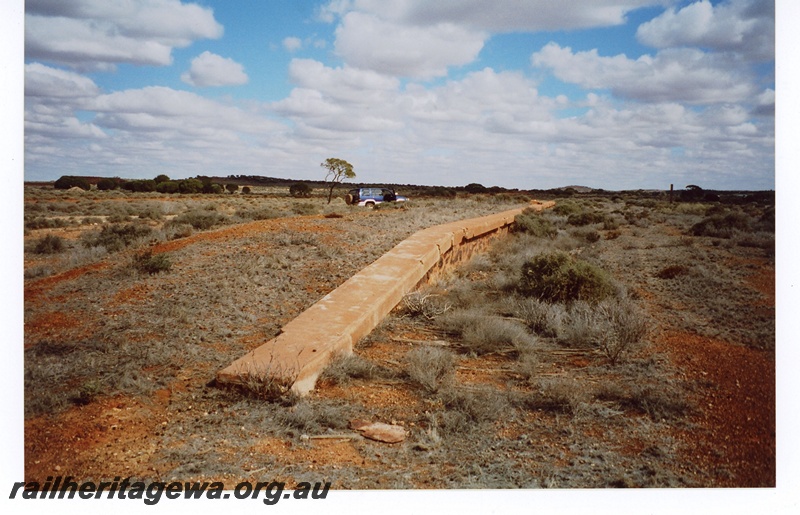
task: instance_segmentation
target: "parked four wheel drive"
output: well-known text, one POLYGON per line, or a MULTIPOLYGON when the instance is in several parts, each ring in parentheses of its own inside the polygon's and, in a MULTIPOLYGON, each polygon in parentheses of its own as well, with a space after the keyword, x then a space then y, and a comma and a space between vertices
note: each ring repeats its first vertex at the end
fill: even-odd
POLYGON ((357 188, 349 191, 344 200, 349 204, 363 206, 372 207, 383 202, 403 202, 408 200, 408 198, 397 194, 394 190, 386 188, 357 188))

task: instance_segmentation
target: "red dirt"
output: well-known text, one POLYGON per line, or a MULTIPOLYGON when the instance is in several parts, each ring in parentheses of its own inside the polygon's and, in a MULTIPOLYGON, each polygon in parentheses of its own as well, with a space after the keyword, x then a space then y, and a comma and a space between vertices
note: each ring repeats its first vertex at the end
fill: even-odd
MULTIPOLYGON (((689 383, 697 385, 693 395, 697 411, 690 417, 694 428, 679 431, 676 437, 682 440, 687 457, 706 471, 716 471, 715 486, 775 487, 775 362, 771 352, 754 350, 718 340, 667 328, 655 341, 656 349, 667 354, 689 383)), ((75 472, 85 477, 103 477, 110 469, 135 477, 161 477, 150 461, 155 452, 152 436, 169 417, 168 406, 173 395, 183 386, 179 382, 167 390, 160 390, 150 399, 112 398, 98 399, 85 406, 75 406, 57 415, 32 418, 25 421, 25 477, 33 479, 42 478, 60 471, 75 472)), ((263 437, 253 447, 253 452, 268 453, 285 463, 307 462, 309 470, 325 464, 371 466, 347 440, 317 440, 302 448, 279 438, 263 437)), ((383 421, 404 423, 425 408, 411 392, 396 385, 345 388, 323 384, 313 395, 328 398, 358 399, 369 406, 389 409, 395 419, 383 421)), ((200 241, 224 240, 257 231, 322 231, 314 216, 287 220, 266 220, 243 224, 156 245, 154 252, 174 251, 200 241)), ((108 268, 108 262, 104 261, 29 282, 25 286, 25 303, 42 303, 54 285, 108 268)), ((48 313, 46 320, 39 317, 26 324, 26 331, 42 334, 57 330, 75 328, 79 314, 48 313)), ((489 382, 498 379, 486 370, 502 368, 501 360, 462 361, 459 376, 470 382, 489 382)), ((774 308, 774 269, 761 269, 746 280, 749 286, 764 294, 764 306, 774 308)), ((147 297, 147 289, 135 287, 117 294, 114 303, 143 302, 147 297)), ((363 350, 364 356, 382 359, 389 355, 377 345, 363 350)), ((633 451, 641 447, 640 442, 630 441, 625 446, 633 451)), ((586 366, 585 360, 577 359, 568 364, 577 367, 586 366)), ((639 291, 645 300, 653 299, 652 292, 639 291)), ((522 433, 522 428, 510 428, 511 433, 522 433)), ((423 488, 427 480, 420 476, 418 482, 423 488)), ((337 234, 326 231, 326 237, 335 238, 337 234)), ((308 288, 316 290, 310 277, 308 288)))

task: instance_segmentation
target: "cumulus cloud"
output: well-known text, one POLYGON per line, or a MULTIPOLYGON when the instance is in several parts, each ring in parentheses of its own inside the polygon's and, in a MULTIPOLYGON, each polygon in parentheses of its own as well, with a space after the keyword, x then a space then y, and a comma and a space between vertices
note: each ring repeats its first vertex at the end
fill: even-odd
POLYGON ((774 59, 775 22, 774 3, 768 0, 730 0, 714 6, 707 0, 703 0, 678 9, 672 8, 650 21, 642 24, 637 30, 637 38, 644 44, 659 48, 686 46, 704 47, 718 51, 733 51, 753 60, 768 61, 774 59))
POLYGON ((197 39, 221 37, 224 28, 215 20, 211 10, 194 4, 184 4, 177 0, 149 0, 138 2, 123 0, 77 0, 66 2, 55 0, 30 0, 26 2, 25 31, 25 49, 27 58, 49 61, 82 69, 109 69, 118 63, 127 63, 164 66, 172 63, 171 48, 187 46, 197 39))
POLYGON ((656 56, 644 55, 635 60, 622 55, 610 57, 600 56, 596 49, 574 53, 571 48, 551 42, 530 57, 533 65, 549 69, 561 80, 579 85, 586 88, 610 89, 615 96, 649 102, 665 102, 710 103, 739 102, 747 99, 756 92, 749 77, 743 74, 723 57, 692 49, 670 49, 659 52, 656 56))
POLYGON ((242 65, 230 59, 205 51, 197 57, 192 60, 189 71, 181 75, 181 80, 185 83, 200 87, 238 85, 244 84, 248 82, 248 77, 244 70, 242 65))
POLYGON ((392 75, 417 78, 429 78, 445 76, 449 66, 458 66, 473 62, 489 35, 481 31, 470 30, 451 23, 442 23, 424 28, 387 21, 375 15, 351 11, 345 15, 336 30, 335 51, 350 65, 392 75))
POLYGON ((426 0, 397 0, 390 2, 379 0, 334 0, 322 9, 322 18, 331 21, 336 17, 353 10, 379 15, 388 20, 421 26, 428 26, 443 23, 450 23, 474 29, 500 32, 574 29, 624 24, 626 13, 643 6, 664 4, 664 0, 571 0, 567 2, 554 2, 550 0, 497 0, 490 2, 479 0, 440 0, 433 2, 426 0))
POLYGON ((302 39, 295 37, 286 37, 282 42, 285 49, 290 52, 294 52, 301 49, 303 45, 302 39))

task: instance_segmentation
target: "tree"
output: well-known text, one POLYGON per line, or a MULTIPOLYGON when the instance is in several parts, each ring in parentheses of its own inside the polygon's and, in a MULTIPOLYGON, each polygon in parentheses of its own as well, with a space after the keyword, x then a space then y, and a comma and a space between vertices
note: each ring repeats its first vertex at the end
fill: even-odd
POLYGON ((291 185, 289 189, 290 195, 294 197, 311 197, 312 188, 308 184, 302 183, 297 183, 291 185))
POLYGON ((235 184, 231 183, 227 183, 225 187, 227 191, 231 193, 232 194, 236 192, 239 188, 239 186, 235 184))
POLYGON ((351 164, 344 160, 336 158, 328 158, 325 162, 321 163, 322 167, 327 169, 328 171, 325 178, 325 182, 330 181, 331 184, 329 189, 328 204, 330 204, 332 197, 334 188, 346 179, 354 178, 356 175, 351 164))

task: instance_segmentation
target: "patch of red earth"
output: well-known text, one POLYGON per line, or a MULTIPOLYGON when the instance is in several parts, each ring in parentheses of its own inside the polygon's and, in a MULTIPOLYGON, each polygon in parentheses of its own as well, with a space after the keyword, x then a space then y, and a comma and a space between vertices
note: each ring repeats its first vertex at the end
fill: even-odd
POLYGON ((656 344, 658 349, 669 353, 673 361, 682 371, 687 382, 697 385, 692 393, 692 401, 697 410, 690 418, 697 427, 679 434, 684 443, 686 458, 704 470, 717 472, 717 487, 774 487, 776 482, 775 387, 775 362, 772 353, 734 345, 723 341, 684 332, 667 331, 656 344))
MULTIPOLYGON (((79 313, 75 313, 69 314, 58 311, 44 312, 31 320, 25 322, 24 327, 25 332, 31 336, 30 341, 39 341, 46 338, 57 338, 62 339, 68 335, 73 338, 80 339, 89 335, 92 333, 92 329, 86 325, 86 321, 87 317, 79 313)), ((26 348, 30 347, 31 343, 26 343, 26 348)))
POLYGON ((25 302, 36 302, 45 300, 41 298, 54 287, 60 283, 76 279, 86 274, 97 272, 103 270, 110 265, 106 262, 99 262, 88 265, 71 269, 65 272, 29 282, 24 287, 24 298, 25 302))
POLYGON ((65 477, 72 475, 76 480, 90 478, 105 479, 110 469, 121 475, 140 477, 154 477, 154 472, 149 463, 149 458, 156 450, 153 435, 161 423, 166 420, 164 407, 167 402, 163 395, 155 395, 156 402, 144 404, 131 398, 119 397, 99 399, 84 406, 76 406, 57 415, 45 415, 25 420, 25 481, 43 481, 47 476, 60 475, 65 477))
POLYGON ((304 463, 308 464, 309 471, 322 466, 360 466, 371 467, 375 464, 361 455, 353 444, 352 440, 344 438, 340 439, 330 438, 318 439, 312 438, 306 443, 298 445, 293 442, 273 437, 266 437, 259 440, 252 448, 252 452, 259 455, 269 455, 280 463, 289 465, 291 464, 304 463))

